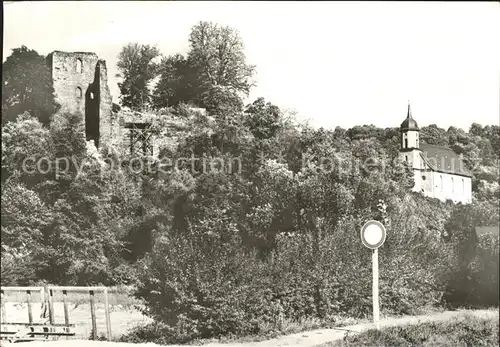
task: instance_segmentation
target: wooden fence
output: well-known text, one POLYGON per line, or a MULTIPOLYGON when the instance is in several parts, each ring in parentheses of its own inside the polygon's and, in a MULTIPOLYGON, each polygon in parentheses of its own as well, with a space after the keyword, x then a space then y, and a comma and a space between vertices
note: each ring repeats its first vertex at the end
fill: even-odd
POLYGON ((108 342, 112 336, 111 331, 110 312, 108 298, 108 287, 90 287, 68 286, 47 286, 45 287, 1 287, 1 302, 2 336, 4 333, 3 325, 24 325, 30 328, 31 335, 36 335, 33 327, 42 325, 46 327, 55 329, 44 329, 42 333, 48 333, 44 335, 69 336, 74 335, 69 328, 75 326, 70 323, 70 318, 68 306, 68 292, 89 292, 90 312, 92 324, 92 339, 97 341, 97 325, 95 303, 95 292, 102 292, 104 295, 104 304, 107 335, 108 342), (26 292, 26 301, 28 308, 28 323, 16 323, 8 322, 4 294, 7 292, 26 292), (33 318, 33 311, 32 306, 33 304, 32 295, 35 291, 40 293, 42 307, 48 309, 49 319, 49 324, 34 323, 33 318), (54 292, 62 292, 64 312, 64 324, 56 324, 54 317, 54 292))

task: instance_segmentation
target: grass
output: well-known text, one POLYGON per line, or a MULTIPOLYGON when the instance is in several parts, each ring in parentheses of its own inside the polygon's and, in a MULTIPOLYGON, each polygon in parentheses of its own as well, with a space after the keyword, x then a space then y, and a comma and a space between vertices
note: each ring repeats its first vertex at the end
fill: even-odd
POLYGON ((465 346, 499 346, 499 318, 476 317, 466 313, 448 321, 426 322, 419 324, 385 328, 380 330, 371 329, 359 334, 346 337, 344 340, 332 342, 322 345, 323 347, 378 346, 389 346, 393 347, 402 346, 442 346, 446 347, 465 346))
MULTIPOLYGON (((279 330, 273 324, 266 327, 262 327, 264 332, 258 335, 236 336, 232 336, 222 337, 218 339, 202 340, 197 340, 191 343, 194 344, 205 344, 210 342, 233 343, 259 342, 282 336, 319 329, 327 329, 336 327, 338 328, 353 325, 368 323, 372 321, 371 317, 367 316, 364 318, 357 318, 345 316, 337 316, 331 319, 326 319, 310 318, 299 321, 284 320, 279 330)), ((416 315, 431 314, 439 313, 445 310, 441 307, 424 307, 415 312, 416 315)), ((392 318, 401 317, 396 315, 391 315, 392 318)))
MULTIPOLYGON (((326 329, 334 327, 340 327, 369 322, 369 319, 360 319, 344 316, 336 316, 333 318, 327 319, 311 318, 303 319, 299 321, 293 321, 285 319, 279 328, 275 323, 261 326, 261 332, 257 335, 246 335, 242 336, 228 335, 217 338, 205 339, 196 339, 182 342, 187 345, 203 345, 211 343, 231 344, 234 343, 247 343, 260 342, 287 335, 318 329, 326 329)), ((182 343, 180 342, 166 339, 162 331, 153 329, 154 323, 153 326, 141 326, 129 335, 124 336, 116 340, 120 342, 152 342, 160 344, 182 343)))

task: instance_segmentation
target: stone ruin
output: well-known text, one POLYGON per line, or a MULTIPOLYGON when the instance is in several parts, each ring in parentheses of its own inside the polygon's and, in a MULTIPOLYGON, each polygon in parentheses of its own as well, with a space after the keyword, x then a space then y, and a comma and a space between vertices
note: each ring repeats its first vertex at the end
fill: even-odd
POLYGON ((108 83, 106 62, 98 58, 95 53, 83 52, 71 52, 53 51, 47 58, 52 74, 55 100, 60 106, 58 113, 82 114, 87 144, 98 149, 103 147, 114 148, 126 153, 153 156, 157 155, 158 150, 154 145, 154 136, 149 130, 152 125, 145 114, 124 110, 113 112, 113 105, 108 83))

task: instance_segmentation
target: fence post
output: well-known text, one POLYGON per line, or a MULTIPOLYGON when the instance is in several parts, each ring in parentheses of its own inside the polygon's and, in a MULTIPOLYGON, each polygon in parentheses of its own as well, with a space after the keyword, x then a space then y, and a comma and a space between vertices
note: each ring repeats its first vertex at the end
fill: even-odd
MULTIPOLYGON (((42 310, 41 314, 43 314, 43 310, 45 303, 45 294, 44 296, 45 292, 43 286, 39 291, 40 295, 41 309, 42 310)), ((40 318, 42 318, 41 316, 40 318)))
POLYGON ((104 289, 105 303, 105 314, 107 331, 107 335, 108 341, 111 341, 111 328, 110 313, 108 297, 108 289, 106 288, 104 289))
POLYGON ((90 295, 90 305, 91 311, 92 331, 92 340, 97 340, 97 327, 95 309, 95 304, 94 291, 92 290, 89 291, 90 295))
POLYGON ((6 309, 4 299, 4 292, 5 291, 1 290, 1 316, 2 322, 5 322, 6 320, 6 309))
POLYGON ((69 325, 70 324, 69 319, 68 303, 67 300, 67 290, 64 290, 62 291, 63 295, 63 303, 64 309, 65 325, 69 325))
POLYGON ((53 295, 53 291, 51 288, 47 287, 48 291, 48 295, 49 311, 49 321, 51 325, 54 324, 54 310, 53 295))
POLYGON ((31 290, 27 290, 26 292, 27 296, 28 316, 29 320, 29 324, 32 324, 33 322, 32 302, 31 294, 31 290))

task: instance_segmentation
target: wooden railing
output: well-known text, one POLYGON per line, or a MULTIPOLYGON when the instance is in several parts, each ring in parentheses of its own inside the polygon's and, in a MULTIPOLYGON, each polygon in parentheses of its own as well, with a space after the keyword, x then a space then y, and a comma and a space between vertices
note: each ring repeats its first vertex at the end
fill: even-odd
MULTIPOLYGON (((42 305, 48 305, 49 321, 49 325, 60 325, 55 323, 54 312, 54 292, 58 291, 62 292, 64 312, 64 326, 68 327, 72 326, 70 323, 70 318, 68 306, 68 292, 88 292, 89 294, 91 320, 92 322, 92 339, 97 341, 97 325, 95 303, 95 292, 102 292, 104 295, 104 300, 105 316, 108 342, 112 338, 111 329, 110 314, 108 296, 108 287, 90 287, 68 286, 49 286, 45 287, 1 287, 1 313, 2 323, 7 322, 7 315, 4 297, 5 292, 26 292, 26 300, 28 307, 28 325, 36 324, 33 321, 32 301, 31 294, 34 292, 40 292, 41 300, 42 305)), ((14 323, 5 323, 9 325, 14 323)), ((24 323, 16 323, 19 324, 26 324, 24 323)))
POLYGON ((33 324, 32 301, 31 296, 32 292, 38 292, 40 293, 42 304, 44 301, 44 287, 1 287, 1 316, 2 322, 6 322, 6 313, 5 304, 4 293, 8 291, 15 292, 26 292, 26 300, 28 307, 28 314, 29 324, 33 324))

